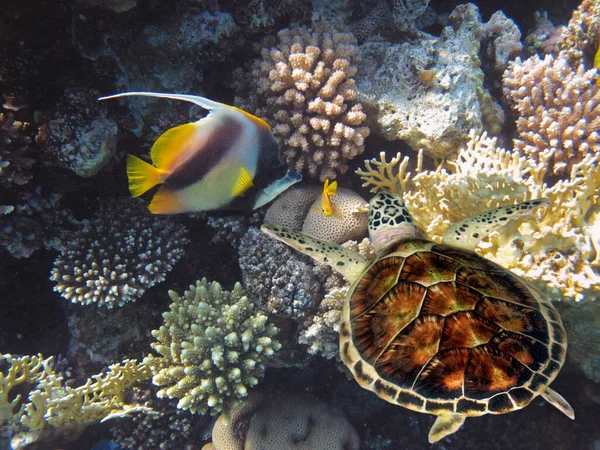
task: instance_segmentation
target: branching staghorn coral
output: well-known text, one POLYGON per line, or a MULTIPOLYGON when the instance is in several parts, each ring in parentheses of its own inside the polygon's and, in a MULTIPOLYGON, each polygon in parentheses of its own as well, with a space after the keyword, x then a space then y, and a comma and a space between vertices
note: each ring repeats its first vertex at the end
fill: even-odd
POLYGON ((349 33, 327 30, 323 27, 313 30, 297 27, 279 31, 277 44, 273 47, 262 49, 260 58, 254 62, 248 80, 252 83, 250 101, 256 107, 250 109, 273 125, 273 134, 283 143, 283 156, 289 167, 319 178, 323 181, 327 178, 334 179, 337 173, 345 173, 348 167, 347 162, 364 151, 364 140, 370 131, 364 124, 366 117, 356 99, 355 79, 358 50, 354 36, 349 33))
POLYGON ((441 166, 434 171, 423 171, 420 163, 414 175, 408 172, 408 159, 398 156, 388 163, 383 152, 380 160, 366 161, 366 170, 357 171, 364 181, 364 186, 372 186, 372 193, 382 189, 401 192, 417 224, 432 239, 439 242, 450 224, 490 208, 537 198, 548 198, 551 203, 550 207, 540 210, 532 220, 511 222, 482 241, 476 249, 481 255, 498 263, 528 280, 557 300, 585 301, 600 297, 600 240, 598 232, 600 221, 600 154, 588 155, 571 167, 570 176, 550 187, 543 183, 550 152, 544 153, 539 164, 517 153, 511 153, 496 146, 496 140, 487 138, 484 134, 478 137, 473 135, 468 145, 460 151, 456 162, 441 166))
POLYGON ((159 387, 157 398, 179 399, 178 408, 194 412, 217 414, 226 406, 233 406, 248 394, 248 388, 256 385, 264 372, 263 363, 274 355, 281 345, 273 336, 279 331, 273 324, 269 323, 266 315, 256 310, 253 304, 245 295, 241 284, 237 283, 231 292, 224 291, 219 283, 203 279, 190 287, 182 296, 173 291, 168 292, 173 301, 169 310, 163 314, 165 324, 151 333, 157 341, 151 344, 158 355, 148 355, 143 362, 151 368, 153 384, 159 387))
POLYGON ((596 69, 585 70, 581 60, 574 62, 569 61, 565 52, 560 52, 558 56, 548 55, 543 59, 535 55, 524 61, 518 58, 510 64, 503 77, 504 93, 513 107, 519 114, 516 124, 519 136, 514 142, 514 148, 538 161, 543 158, 547 160, 550 166, 547 174, 565 175, 569 173, 574 163, 579 163, 588 155, 594 155, 600 153, 600 88, 594 83, 598 76, 596 69), (548 158, 542 156, 549 151, 553 154, 548 158))
POLYGON ((185 227, 174 222, 171 218, 152 215, 147 211, 142 202, 130 199, 117 199, 102 205, 96 215, 89 221, 85 222, 80 230, 66 243, 61 253, 55 261, 50 279, 58 284, 53 288, 72 303, 91 304, 110 308, 134 301, 150 287, 157 283, 164 281, 166 275, 183 254, 183 248, 188 241, 185 227))
POLYGON ((56 427, 75 425, 84 427, 92 423, 110 418, 123 416, 135 411, 152 412, 148 408, 138 405, 128 404, 125 398, 126 389, 149 378, 151 373, 146 366, 133 360, 125 360, 119 364, 110 365, 107 372, 92 376, 80 387, 71 387, 53 368, 53 357, 45 359, 41 355, 23 356, 19 357, 8 354, 0 355, 0 360, 6 368, 0 371, 0 429, 14 435, 12 444, 28 441, 35 440, 38 431, 49 425, 56 427))

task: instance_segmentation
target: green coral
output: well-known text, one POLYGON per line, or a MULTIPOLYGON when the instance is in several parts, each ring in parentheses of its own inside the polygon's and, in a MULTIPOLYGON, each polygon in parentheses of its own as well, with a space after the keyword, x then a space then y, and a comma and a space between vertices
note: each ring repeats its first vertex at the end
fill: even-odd
POLYGON ((234 404, 247 395, 247 388, 256 385, 264 372, 263 361, 273 356, 282 345, 273 338, 278 330, 263 313, 256 311, 253 303, 245 296, 241 284, 237 282, 231 292, 224 291, 219 283, 201 279, 181 296, 172 290, 168 293, 173 301, 169 310, 163 314, 165 324, 151 334, 158 340, 150 345, 160 356, 148 355, 144 361, 152 370, 154 384, 161 387, 156 396, 179 399, 178 408, 196 412, 216 414, 226 405, 234 404))

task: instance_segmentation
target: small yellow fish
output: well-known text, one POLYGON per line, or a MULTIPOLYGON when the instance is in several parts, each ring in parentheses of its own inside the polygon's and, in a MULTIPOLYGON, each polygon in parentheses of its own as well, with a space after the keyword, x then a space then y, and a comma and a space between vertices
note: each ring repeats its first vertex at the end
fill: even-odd
POLYGON ((151 201, 148 209, 154 214, 170 214, 211 210, 228 210, 249 211, 263 206, 293 184, 301 180, 302 176, 297 172, 287 170, 279 157, 278 146, 269 126, 265 121, 238 108, 213 101, 199 96, 148 92, 129 92, 100 98, 102 100, 128 96, 145 96, 187 101, 196 104, 209 111, 208 115, 198 121, 174 127, 163 133, 156 141, 151 150, 152 165, 133 155, 127 155, 127 172, 130 192, 133 197, 138 197, 157 185, 162 185, 151 201))
POLYGON ((328 217, 333 215, 333 205, 330 196, 337 194, 337 180, 330 184, 327 178, 324 183, 324 188, 322 194, 322 205, 321 205, 324 215, 328 217))

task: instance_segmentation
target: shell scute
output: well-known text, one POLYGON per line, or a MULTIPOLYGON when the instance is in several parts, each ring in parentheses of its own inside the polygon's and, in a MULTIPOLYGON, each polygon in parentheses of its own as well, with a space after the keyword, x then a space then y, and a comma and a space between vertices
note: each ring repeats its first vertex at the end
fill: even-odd
POLYGON ((405 332, 398 336, 380 356, 375 365, 377 372, 385 379, 403 388, 411 388, 422 368, 438 351, 444 323, 442 318, 435 316, 419 317, 409 326, 405 332))
POLYGON ((520 304, 527 307, 539 310, 541 306, 527 287, 511 274, 507 272, 497 273, 491 273, 487 271, 466 267, 462 267, 457 272, 456 277, 456 281, 464 284, 479 292, 485 296, 503 300, 509 302, 520 304))
POLYGON ((357 349, 368 362, 374 362, 399 333, 416 318, 419 312, 426 290, 423 286, 413 283, 400 283, 395 286, 381 299, 366 312, 352 321, 352 329, 357 349))
POLYGON ((490 343, 502 351, 508 354, 533 371, 539 370, 543 361, 548 360, 548 350, 547 346, 529 337, 514 333, 504 331, 493 338, 490 343))
POLYGON ((505 269, 498 265, 476 254, 475 252, 456 248, 443 244, 436 244, 431 247, 431 251, 441 255, 445 257, 454 259, 461 265, 466 267, 488 271, 492 271, 505 272, 505 269))
POLYGON ((445 316, 455 313, 459 311, 473 310, 478 302, 483 296, 478 292, 465 285, 452 282, 443 282, 429 287, 423 303, 422 314, 426 315, 433 314, 445 316))
POLYGON ((433 398, 449 400, 453 400, 459 398, 463 395, 463 387, 465 379, 465 372, 469 359, 469 350, 464 348, 456 348, 438 352, 425 367, 414 384, 414 391, 428 398, 433 398))
POLYGON ((396 257, 387 257, 376 262, 372 265, 358 282, 350 299, 351 317, 358 317, 363 314, 380 300, 396 285, 401 268, 404 262, 404 258, 396 257))
POLYGON ((471 312, 460 312, 446 318, 445 324, 440 345, 440 350, 459 348, 473 348, 483 344, 487 344, 498 331, 498 326, 482 317, 471 312))
POLYGON ((525 335, 544 343, 549 343, 548 325, 543 316, 539 311, 508 302, 495 299, 485 298, 477 305, 476 310, 481 316, 494 323, 506 330, 525 335))
POLYGON ((417 252, 412 255, 407 257, 401 272, 400 279, 407 281, 417 282, 425 286, 430 286, 436 283, 454 281, 456 277, 456 272, 462 265, 458 262, 445 256, 430 252, 417 252))
POLYGON ((532 377, 532 372, 509 355, 490 345, 486 345, 472 349, 469 362, 465 374, 465 381, 464 390, 465 396, 475 399, 482 399, 487 398, 496 393, 505 392, 512 388, 525 384, 532 377))

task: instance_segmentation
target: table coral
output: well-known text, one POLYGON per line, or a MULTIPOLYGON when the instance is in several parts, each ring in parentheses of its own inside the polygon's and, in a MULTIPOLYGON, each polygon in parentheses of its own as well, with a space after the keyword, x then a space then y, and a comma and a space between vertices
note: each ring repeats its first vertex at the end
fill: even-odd
POLYGON ((251 110, 272 124, 272 132, 284 145, 283 156, 289 167, 314 177, 334 179, 336 175, 348 171, 348 161, 364 151, 364 140, 370 132, 364 123, 366 117, 356 97, 355 80, 358 49, 354 35, 327 29, 322 26, 313 30, 299 27, 294 27, 278 32, 278 43, 270 48, 263 48, 260 57, 253 63, 250 75, 245 74, 244 79, 249 85, 249 99, 235 101, 249 104, 241 106, 251 110))
MULTIPOLYGON (((594 237, 600 211, 600 154, 588 155, 572 166, 569 176, 552 186, 542 183, 547 171, 545 159, 539 165, 517 152, 511 153, 496 146, 496 140, 472 134, 470 143, 459 152, 456 162, 440 166, 435 171, 424 171, 419 163, 414 174, 407 172, 408 158, 402 159, 400 154, 388 162, 382 152, 380 160, 366 161, 366 170, 356 171, 374 192, 380 189, 401 191, 416 224, 432 239, 439 242, 450 224, 488 209, 525 200, 549 198, 551 205, 539 211, 531 220, 511 222, 482 241, 477 248, 479 254, 498 263, 536 285, 555 300, 590 301, 600 297, 600 262, 597 256, 598 237, 594 237)), ((543 157, 550 158, 551 152, 543 157)))
POLYGON ((179 399, 178 408, 194 412, 217 414, 226 406, 235 405, 248 394, 248 389, 256 385, 264 373, 264 364, 281 346, 274 336, 278 330, 268 319, 266 315, 256 310, 254 305, 245 294, 241 284, 237 283, 231 292, 222 290, 221 284, 204 279, 189 287, 182 296, 173 291, 168 291, 172 301, 169 311, 163 313, 164 325, 151 333, 157 341, 151 344, 156 353, 145 357, 144 362, 152 371, 154 384, 160 388, 157 394, 158 398, 179 399))
POLYGON ((44 359, 41 355, 23 356, 19 357, 8 354, 0 355, 3 369, 0 373, 0 428, 12 434, 14 443, 35 439, 36 431, 41 430, 47 426, 61 427, 76 424, 84 426, 107 418, 125 415, 132 411, 150 411, 139 405, 128 404, 125 399, 126 389, 149 378, 151 373, 146 366, 133 360, 125 360, 119 364, 111 365, 106 372, 91 377, 81 386, 73 387, 58 373, 53 368, 53 358, 44 359))
POLYGON ((431 157, 438 160, 454 156, 458 148, 467 143, 469 131, 488 129, 493 134, 498 134, 504 118, 501 108, 497 105, 484 85, 484 76, 479 58, 480 42, 493 33, 496 24, 489 30, 481 22, 478 10, 473 4, 458 6, 449 17, 449 26, 445 27, 439 38, 422 33, 398 43, 380 42, 367 42, 361 46, 362 61, 358 67, 357 82, 359 97, 368 115, 372 130, 389 140, 402 139, 415 150, 423 149, 431 157))
POLYGON ((131 199, 117 199, 103 204, 92 219, 84 222, 81 228, 65 243, 60 255, 55 260, 50 279, 58 283, 54 288, 60 295, 74 303, 89 304, 110 308, 134 301, 150 287, 157 283, 164 281, 166 275, 173 267, 183 254, 183 248, 188 242, 186 229, 171 218, 151 215, 144 206, 143 202, 131 199))
POLYGON ((561 52, 558 56, 546 55, 543 59, 535 55, 523 61, 519 58, 510 64, 503 78, 505 96, 519 115, 516 124, 519 137, 514 140, 514 148, 529 156, 539 162, 542 155, 552 151, 552 157, 546 158, 550 165, 548 174, 567 175, 575 164, 580 162, 588 155, 598 154, 600 150, 600 88, 594 83, 598 76, 596 69, 586 70, 581 62, 570 63, 565 53, 561 52))

